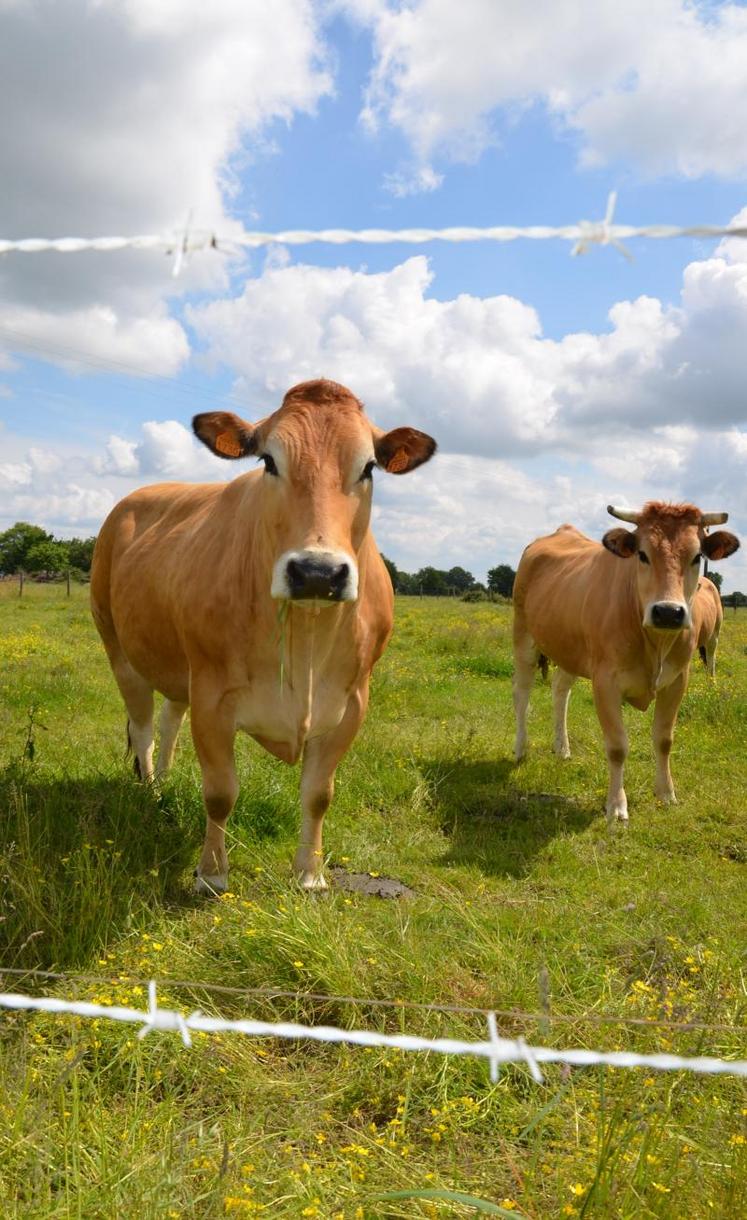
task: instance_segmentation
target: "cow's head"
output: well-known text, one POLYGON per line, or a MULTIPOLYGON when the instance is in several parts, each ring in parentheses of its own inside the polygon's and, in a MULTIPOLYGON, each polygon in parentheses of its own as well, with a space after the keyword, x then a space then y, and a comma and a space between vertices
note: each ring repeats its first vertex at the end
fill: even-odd
POLYGON ((691 608, 698 582, 701 556, 716 561, 730 556, 740 545, 738 537, 723 529, 709 535, 707 527, 727 522, 727 512, 705 513, 693 505, 648 502, 639 513, 607 506, 610 515, 636 525, 634 531, 616 527, 605 534, 602 541, 606 548, 620 558, 635 559, 637 566, 637 584, 643 627, 657 631, 679 631, 692 625, 691 608))
POLYGON ((437 448, 433 438, 409 426, 383 432, 368 420, 358 399, 345 387, 324 379, 302 383, 288 391, 278 411, 253 425, 228 412, 211 412, 197 415, 192 422, 196 436, 217 456, 233 460, 255 455, 264 463, 261 488, 262 528, 266 529, 273 549, 272 597, 317 604, 356 600, 358 592, 358 553, 368 530, 372 499, 372 474, 376 466, 399 476, 429 460, 437 448))

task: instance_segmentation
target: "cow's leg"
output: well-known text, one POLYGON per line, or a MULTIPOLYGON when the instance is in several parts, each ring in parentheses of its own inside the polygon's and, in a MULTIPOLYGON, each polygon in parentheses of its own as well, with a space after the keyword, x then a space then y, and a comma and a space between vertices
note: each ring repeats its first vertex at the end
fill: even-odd
POLYGON ((719 632, 718 627, 708 641, 706 647, 706 666, 707 672, 711 678, 715 678, 715 657, 719 639, 719 632))
POLYGON ((159 747, 155 773, 158 778, 167 773, 173 763, 178 734, 184 719, 188 704, 165 699, 162 708, 159 720, 159 747))
POLYGON ((368 702, 368 682, 362 688, 351 696, 342 720, 334 730, 308 741, 304 750, 300 790, 302 811, 299 843, 293 864, 303 889, 326 889, 327 885, 322 873, 322 832, 324 816, 331 802, 334 790, 334 776, 336 768, 355 737, 364 718, 368 702))
POLYGON ((136 772, 143 781, 150 781, 153 777, 153 752, 154 730, 153 720, 154 704, 153 688, 141 675, 136 672, 124 655, 120 652, 113 655, 110 651, 110 658, 113 672, 124 701, 128 715, 128 743, 134 751, 136 760, 136 772))
POLYGON ((627 800, 623 784, 624 765, 628 752, 628 742, 623 719, 621 697, 615 683, 609 680, 594 678, 593 683, 593 691, 596 708, 604 738, 609 770, 609 780, 606 804, 607 819, 611 825, 616 820, 628 822, 627 800))
POLYGON ((669 685, 657 692, 653 724, 653 737, 656 765, 656 772, 654 790, 657 797, 666 804, 676 803, 676 797, 670 769, 670 756, 677 713, 688 684, 689 671, 683 671, 669 685))
POLYGON ((527 712, 539 653, 531 637, 519 621, 517 612, 514 623, 514 655, 513 700, 516 722, 516 733, 514 749, 515 758, 518 762, 525 756, 527 745, 527 712))
POLYGON ((202 785, 207 817, 205 840, 196 873, 195 889, 197 893, 213 894, 226 892, 228 883, 228 860, 225 845, 225 825, 238 797, 239 787, 234 758, 235 722, 233 707, 228 700, 211 697, 195 697, 194 688, 191 704, 191 722, 192 734, 202 773, 202 785))
POLYGON ((554 743, 555 754, 564 759, 569 759, 571 754, 567 730, 567 710, 571 688, 576 680, 576 676, 558 667, 553 674, 552 685, 555 736, 554 743))

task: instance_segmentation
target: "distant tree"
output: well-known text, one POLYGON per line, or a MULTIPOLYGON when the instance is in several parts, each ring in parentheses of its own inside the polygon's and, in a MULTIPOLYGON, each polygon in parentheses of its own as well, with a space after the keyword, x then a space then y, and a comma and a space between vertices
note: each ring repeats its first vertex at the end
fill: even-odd
POLYGON ((433 596, 443 596, 448 594, 447 574, 443 571, 428 566, 414 574, 413 579, 416 591, 433 596))
POLYGON ((0 534, 0 570, 7 573, 14 573, 27 567, 27 557, 30 550, 38 544, 51 543, 53 539, 51 534, 39 527, 25 522, 16 522, 12 527, 0 534))
POLYGON ((490 591, 506 597, 511 597, 516 573, 510 565, 506 564, 502 564, 489 570, 487 574, 487 586, 490 591))
POLYGON ((457 566, 451 569, 447 572, 445 577, 447 585, 457 590, 458 593, 462 593, 474 586, 475 582, 473 575, 461 567, 457 566))
POLYGON ((747 605, 747 595, 746 595, 740 591, 735 591, 724 596, 722 599, 723 604, 734 607, 743 606, 747 605))
POLYGON ((96 542, 96 537, 90 537, 86 539, 74 538, 67 542, 67 546, 70 566, 84 573, 90 573, 94 546, 96 542))
POLYGON ((69 566, 69 557, 66 543, 51 540, 38 542, 30 548, 25 557, 25 570, 34 573, 59 573, 69 566))
POLYGON ((395 592, 399 594, 417 594, 419 590, 415 577, 408 573, 398 570, 397 575, 397 584, 395 592))

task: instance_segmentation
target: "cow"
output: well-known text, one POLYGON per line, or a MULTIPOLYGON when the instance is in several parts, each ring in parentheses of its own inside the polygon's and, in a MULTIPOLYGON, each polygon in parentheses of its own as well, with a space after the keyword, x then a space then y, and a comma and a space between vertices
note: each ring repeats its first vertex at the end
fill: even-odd
POLYGON ((628 821, 627 800, 623 785, 623 769, 629 748, 622 715, 624 701, 643 711, 655 700, 653 735, 656 762, 655 795, 667 804, 676 801, 669 760, 676 716, 688 682, 690 661, 699 640, 693 621, 693 602, 698 584, 701 556, 721 561, 739 548, 739 540, 726 530, 708 534, 708 526, 727 522, 727 513, 704 513, 694 505, 648 502, 639 513, 607 506, 612 516, 632 524, 635 529, 613 528, 597 543, 569 524, 531 543, 522 554, 515 581, 513 639, 515 665, 513 691, 517 727, 514 756, 520 761, 527 748, 526 718, 535 665, 555 662, 552 686, 555 729, 554 751, 563 759, 570 756, 566 717, 571 686, 579 676, 590 679, 608 758, 609 774, 606 810, 609 823, 628 821))
POLYGON ((231 461, 257 455, 263 466, 224 484, 165 483, 135 490, 112 509, 97 539, 91 574, 92 611, 128 714, 128 735, 142 780, 153 779, 153 691, 163 694, 156 778, 172 764, 178 732, 189 706, 207 818, 206 835, 195 878, 198 893, 225 893, 229 873, 224 831, 239 792, 233 741, 241 729, 280 760, 292 765, 302 758, 300 793, 302 816, 295 868, 303 889, 326 889, 322 868, 322 823, 333 794, 335 769, 354 739, 367 711, 370 672, 387 644, 393 626, 393 589, 370 529, 373 471, 377 467, 401 476, 431 459, 437 445, 429 435, 408 426, 384 432, 367 419, 362 403, 346 387, 321 378, 290 388, 278 410, 253 424, 225 410, 202 413, 193 418, 194 433, 213 454, 231 461))
POLYGON ((699 653, 709 675, 715 678, 715 655, 723 622, 723 610, 719 589, 709 578, 703 577, 699 582, 693 605, 693 613, 694 627, 697 633, 697 645, 699 653))

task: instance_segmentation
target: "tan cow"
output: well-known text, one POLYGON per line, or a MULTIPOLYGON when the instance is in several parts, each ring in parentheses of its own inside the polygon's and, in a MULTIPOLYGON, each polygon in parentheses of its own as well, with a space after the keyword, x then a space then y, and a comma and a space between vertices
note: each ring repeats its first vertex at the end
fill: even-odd
POLYGON ((164 694, 156 775, 170 767, 180 726, 189 705, 193 738, 202 773, 208 827, 196 875, 198 892, 225 891, 228 871, 224 826, 238 796, 233 739, 240 728, 287 764, 303 758, 300 786, 302 821, 295 866, 304 888, 325 888, 321 868, 322 820, 332 798, 335 769, 356 735, 366 712, 370 672, 388 642, 393 620, 392 585, 369 528, 374 466, 402 475, 428 460, 437 448, 431 437, 407 426, 385 433, 366 419, 361 402, 342 385, 319 379, 292 388, 277 411, 253 425, 228 412, 201 413, 192 421, 196 435, 213 453, 231 460, 258 455, 264 468, 220 485, 163 484, 139 489, 120 502, 105 521, 96 546, 91 577, 92 611, 128 712, 128 732, 143 779, 153 777, 153 692, 164 694))
POLYGON ((693 605, 693 624, 696 634, 699 654, 710 676, 715 678, 715 655, 723 622, 723 609, 719 591, 715 584, 705 576, 699 582, 693 605))
POLYGON ((609 763, 609 784, 606 805, 608 820, 628 821, 627 800, 623 785, 623 768, 629 749, 621 711, 624 701, 644 711, 655 698, 653 735, 656 763, 655 794, 666 803, 676 801, 669 763, 676 715, 687 685, 690 661, 698 641, 698 631, 693 625, 692 608, 698 582, 701 554, 718 561, 733 553, 740 545, 735 535, 721 530, 709 535, 706 527, 727 521, 727 513, 703 513, 695 506, 650 502, 637 514, 608 507, 610 514, 635 526, 632 531, 617 527, 605 534, 600 545, 568 524, 528 545, 521 558, 514 586, 514 704, 517 722, 515 756, 522 759, 527 745, 526 718, 535 665, 549 657, 558 667, 553 676, 555 750, 563 759, 570 756, 566 718, 570 690, 577 677, 590 678, 609 763))

